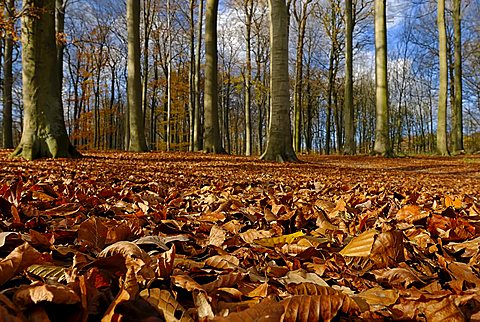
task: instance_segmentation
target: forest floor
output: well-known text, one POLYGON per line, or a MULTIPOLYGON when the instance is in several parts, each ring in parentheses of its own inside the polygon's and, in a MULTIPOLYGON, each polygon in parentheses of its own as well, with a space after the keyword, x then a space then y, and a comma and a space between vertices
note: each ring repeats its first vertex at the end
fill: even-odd
POLYGON ((0 153, 0 320, 17 321, 155 321, 190 321, 194 320, 237 321, 292 321, 398 319, 438 321, 480 320, 480 156, 387 158, 360 156, 301 156, 302 163, 282 164, 262 162, 255 158, 185 153, 151 153, 89 152, 81 159, 40 160, 32 162, 9 158, 6 150, 0 153))

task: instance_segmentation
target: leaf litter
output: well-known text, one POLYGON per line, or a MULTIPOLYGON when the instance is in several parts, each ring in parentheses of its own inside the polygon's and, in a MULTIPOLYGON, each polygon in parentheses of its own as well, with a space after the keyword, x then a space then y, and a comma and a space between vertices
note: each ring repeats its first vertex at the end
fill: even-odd
POLYGON ((8 159, 5 151, 0 156, 0 315, 4 321, 254 321, 385 320, 463 321, 480 319, 480 162, 464 162, 462 157, 447 158, 429 157, 390 159, 367 157, 303 156, 304 162, 296 164, 265 163, 252 158, 182 153, 89 153, 84 159, 24 161, 8 159))

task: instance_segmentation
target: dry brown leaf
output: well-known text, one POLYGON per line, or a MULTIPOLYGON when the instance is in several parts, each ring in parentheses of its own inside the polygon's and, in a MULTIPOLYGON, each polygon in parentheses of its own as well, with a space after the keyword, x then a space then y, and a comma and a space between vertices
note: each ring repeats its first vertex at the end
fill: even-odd
POLYGON ((74 304, 80 302, 80 298, 73 290, 66 286, 58 284, 59 285, 51 285, 38 282, 32 283, 34 284, 21 286, 15 293, 13 298, 13 302, 20 307, 25 307, 42 302, 47 302, 57 304, 74 304))
POLYGON ((186 290, 189 292, 192 292, 196 290, 204 291, 203 287, 192 278, 190 276, 186 275, 173 275, 175 276, 171 276, 171 278, 173 282, 173 284, 186 290))
POLYGON ((429 216, 428 212, 422 210, 419 206, 415 205, 406 205, 400 209, 396 215, 396 219, 399 221, 404 221, 409 223, 413 223, 429 216))
POLYGON ((218 322, 248 322, 252 321, 263 322, 277 322, 281 320, 285 310, 281 303, 274 302, 271 300, 267 299, 242 311, 229 314, 227 317, 216 317, 211 321, 218 322))
POLYGON ((108 229, 102 221, 102 220, 95 216, 93 216, 81 223, 78 232, 78 240, 86 245, 95 249, 96 250, 100 250, 104 248, 107 240, 108 229))
POLYGON ((156 272, 157 276, 162 277, 167 277, 171 275, 175 264, 176 252, 176 248, 175 244, 173 244, 171 249, 163 253, 159 256, 157 258, 157 265, 156 272))
POLYGON ((0 320, 3 322, 22 322, 26 320, 19 308, 20 307, 16 306, 6 296, 0 293, 0 320))
POLYGON ((267 238, 272 236, 272 233, 269 231, 258 230, 254 229, 251 229, 247 231, 239 234, 242 239, 248 244, 252 244, 254 240, 257 240, 263 238, 267 238))
POLYGON ((380 287, 374 287, 363 292, 357 295, 355 295, 365 300, 369 305, 374 306, 387 307, 393 304, 395 304, 399 297, 399 292, 396 290, 390 290, 384 289, 380 287))
POLYGON ((114 312, 116 308, 120 303, 127 301, 131 299, 131 294, 126 290, 122 288, 115 298, 111 303, 104 315, 101 321, 102 322, 107 322, 119 320, 118 314, 114 312))
POLYGON ((410 268, 393 268, 389 269, 385 269, 373 270, 369 272, 374 275, 377 281, 381 283, 386 282, 393 286, 402 286, 406 288, 413 283, 418 282, 425 284, 423 275, 422 278, 415 272, 410 268))
POLYGON ((380 233, 376 238, 371 250, 370 258, 375 262, 377 268, 381 268, 397 266, 399 263, 404 261, 404 255, 403 234, 401 231, 395 230, 386 232, 380 233))
POLYGON ((286 276, 280 280, 286 285, 290 284, 294 284, 311 283, 321 286, 328 286, 328 284, 321 278, 316 274, 314 273, 306 272, 305 270, 301 269, 300 270, 292 271, 288 272, 286 276))
POLYGON ((172 295, 169 291, 155 288, 156 289, 146 289, 140 292, 140 296, 154 307, 164 317, 167 322, 181 321, 182 322, 194 321, 189 315, 186 310, 182 307, 172 295))
POLYGON ((436 322, 450 321, 453 322, 461 322, 466 321, 465 317, 459 309, 455 304, 453 300, 449 298, 446 298, 441 301, 435 302, 430 302, 425 305, 424 313, 427 321, 436 322))
POLYGON ((9 280, 26 269, 30 266, 34 264, 40 264, 44 262, 44 256, 39 252, 27 243, 25 243, 16 248, 6 257, 0 261, 0 285, 2 285, 9 280))
POLYGON ((370 256, 373 244, 374 244, 375 238, 377 234, 376 230, 372 229, 361 234, 351 240, 339 253, 343 256, 362 257, 366 257, 370 256))
POLYGON ((228 273, 230 274, 222 275, 218 276, 216 280, 212 282, 202 285, 203 289, 204 289, 209 293, 220 287, 230 287, 237 284, 240 281, 244 278, 244 275, 240 273, 228 273))
POLYGON ((245 295, 251 298, 253 298, 258 297, 263 298, 267 297, 268 293, 268 287, 269 287, 268 283, 263 283, 257 287, 253 290, 249 292, 249 293, 245 295))
POLYGON ((212 319, 214 318, 214 314, 208 298, 204 291, 200 291, 196 290, 192 294, 195 305, 196 309, 197 307, 198 316, 200 320, 207 319, 212 319))
POLYGON ((219 247, 225 242, 226 235, 226 231, 216 225, 214 225, 210 231, 209 240, 209 245, 213 245, 219 247))
POLYGON ((338 295, 296 295, 284 300, 280 302, 285 307, 285 313, 282 321, 289 322, 330 321, 336 317, 339 311, 351 316, 358 312, 358 307, 355 303, 354 306, 349 306, 355 302, 346 300, 346 296, 338 295))
POLYGON ((219 269, 225 270, 232 269, 230 270, 238 269, 239 261, 235 256, 227 255, 216 255, 207 259, 205 262, 206 265, 219 269))

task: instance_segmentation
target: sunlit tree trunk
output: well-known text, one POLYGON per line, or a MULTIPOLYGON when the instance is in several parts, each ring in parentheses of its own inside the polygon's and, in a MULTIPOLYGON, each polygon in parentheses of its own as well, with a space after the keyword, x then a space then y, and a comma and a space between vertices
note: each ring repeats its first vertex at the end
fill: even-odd
POLYGON ((270 80, 271 102, 271 114, 268 139, 266 149, 260 159, 282 162, 295 161, 298 160, 293 148, 290 114, 289 76, 288 73, 288 9, 285 0, 269 0, 270 19, 271 67, 270 80))
POLYGON ((23 4, 26 9, 34 9, 35 15, 28 14, 29 10, 22 16, 22 66, 24 117, 24 126, 21 140, 19 145, 11 156, 21 156, 29 160, 42 157, 75 157, 80 155, 70 143, 65 126, 63 110, 59 93, 58 64, 56 52, 55 17, 55 0, 25 0, 23 4))
POLYGON ((344 116, 345 138, 344 153, 348 155, 352 155, 356 153, 355 144, 355 132, 354 119, 353 96, 353 45, 352 47, 353 39, 353 17, 352 10, 353 12, 352 0, 345 0, 345 11, 346 15, 345 20, 345 27, 346 31, 345 38, 345 78, 344 101, 344 116))
POLYGON ((392 154, 389 137, 389 118, 388 95, 387 70, 387 41, 386 18, 386 0, 375 0, 375 30, 376 84, 376 121, 374 153, 388 156, 392 154))
POLYGON ((172 42, 171 19, 171 11, 170 0, 167 0, 167 39, 168 37, 167 44, 167 60, 168 68, 167 66, 168 71, 167 76, 167 115, 166 138, 166 148, 169 152, 171 148, 171 139, 172 141, 171 128, 172 98, 172 42))
POLYGON ((217 75, 218 71, 217 66, 217 26, 218 0, 207 0, 206 5, 205 38, 206 66, 205 67, 205 83, 204 106, 204 152, 221 153, 225 153, 221 142, 219 122, 218 111, 218 92, 217 75))
POLYGON ((462 92, 463 85, 462 78, 462 46, 461 23, 461 0, 453 0, 453 10, 454 32, 454 65, 455 75, 454 79, 455 97, 454 107, 453 111, 454 115, 453 138, 453 146, 455 152, 460 152, 464 150, 463 141, 463 115, 462 92))
POLYGON ((194 151, 198 151, 202 150, 203 146, 202 134, 201 117, 201 96, 200 85, 201 81, 200 78, 201 56, 202 41, 203 15, 203 6, 204 0, 199 0, 198 18, 197 37, 197 42, 195 62, 195 77, 194 81, 195 85, 195 100, 194 123, 194 151))
MULTIPOLYGON (((14 43, 13 38, 13 29, 10 31, 8 27, 5 31, 4 52, 4 61, 3 70, 4 74, 3 100, 3 147, 9 149, 14 148, 13 135, 13 124, 12 109, 13 105, 12 96, 13 74, 12 70, 13 54, 13 47, 14 43)), ((12 24, 10 28, 13 28, 13 18, 12 16, 15 5, 13 0, 7 0, 5 4, 7 23, 12 24)), ((3 11, 3 7, 0 9, 3 11)))
POLYGON ((439 39, 439 77, 440 81, 438 99, 438 109, 437 132, 437 152, 441 155, 449 155, 447 143, 447 91, 448 81, 447 46, 447 38, 445 20, 445 0, 439 0, 437 10, 437 20, 439 39))
POLYGON ((141 152, 148 151, 144 133, 142 106, 142 93, 141 86, 140 63, 140 37, 139 33, 140 19, 140 0, 127 0, 127 19, 128 41, 128 77, 127 92, 128 100, 129 122, 129 130, 130 134, 129 147, 129 151, 141 152))

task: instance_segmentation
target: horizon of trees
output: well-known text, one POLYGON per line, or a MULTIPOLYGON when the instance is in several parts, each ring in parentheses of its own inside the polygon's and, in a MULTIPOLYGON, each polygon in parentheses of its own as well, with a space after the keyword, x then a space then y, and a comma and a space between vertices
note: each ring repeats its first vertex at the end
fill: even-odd
MULTIPOLYGON (((379 85, 375 62, 377 16, 376 5, 385 5, 385 1, 361 0, 270 0, 287 8, 286 26, 287 38, 289 83, 275 94, 269 90, 272 85, 269 4, 266 0, 188 1, 141 0, 139 26, 139 74, 133 91, 140 109, 137 128, 145 142, 140 150, 203 150, 261 156, 266 150, 272 124, 282 133, 292 130, 291 147, 298 153, 437 153, 477 152, 480 148, 480 0, 407 1, 386 4, 385 41, 384 81, 379 85), (206 115, 211 100, 216 101, 216 111, 211 115, 216 122, 218 142, 203 141, 203 129, 211 119, 206 115), (216 59, 212 54, 211 40, 203 34, 216 25, 216 59), (271 111, 276 98, 285 104, 280 122, 271 111), (386 109, 383 121, 378 124, 379 105, 386 109), (280 130, 279 125, 291 120, 292 126, 280 130), (379 135, 384 139, 384 147, 377 147, 379 135), (212 84, 206 81, 213 74, 217 78, 212 84), (351 5, 351 19, 345 10, 351 5), (438 37, 445 25, 444 37, 438 37), (386 93, 374 93, 381 87, 386 93), (384 127, 381 136, 379 124, 384 127), (445 1, 445 9, 439 5, 445 1)), ((57 34, 57 44, 62 43, 62 56, 56 57, 63 67, 61 92, 66 128, 71 142, 79 149, 129 149, 132 132, 128 118, 135 116, 129 108, 127 90, 129 49, 125 3, 116 1, 56 0, 64 16, 64 30, 57 34)), ((11 148, 19 144, 26 116, 22 93, 22 48, 19 40, 21 1, 2 1, 2 117, 2 147, 11 148), (12 131, 5 131, 11 124, 12 131)))

